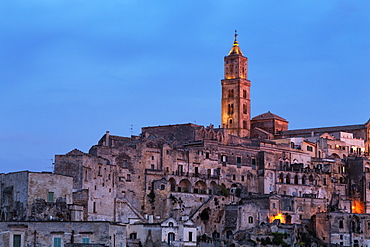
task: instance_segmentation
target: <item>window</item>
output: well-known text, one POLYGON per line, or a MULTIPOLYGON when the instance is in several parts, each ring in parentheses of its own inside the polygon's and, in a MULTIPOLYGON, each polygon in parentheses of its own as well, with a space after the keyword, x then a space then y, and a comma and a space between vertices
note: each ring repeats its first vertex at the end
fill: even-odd
POLYGON ((312 152, 313 150, 312 146, 307 146, 307 151, 308 151, 312 152))
POLYGON ((169 222, 169 227, 173 227, 174 226, 173 222, 169 222))
POLYGON ((246 90, 243 90, 243 98, 247 98, 247 94, 246 90))
POLYGON ((132 239, 137 239, 137 233, 135 232, 133 233, 131 233, 129 238, 132 239))
POLYGON ((204 158, 209 159, 210 155, 209 157, 209 152, 204 153, 207 155, 205 155, 206 157, 204 158))
POLYGON ((168 244, 171 245, 175 239, 175 234, 172 232, 171 231, 168 235, 168 244))
POLYGON ((62 238, 60 237, 54 237, 53 242, 53 247, 62 247, 62 238))
POLYGON ((82 239, 82 243, 84 243, 89 244, 90 242, 90 238, 88 237, 83 237, 82 239))
POLYGON ((236 180, 236 175, 234 173, 232 176, 233 180, 236 180))
POLYGON ((244 181, 244 175, 241 176, 241 181, 244 181))
POLYGON ((154 170, 155 169, 155 165, 153 164, 151 164, 151 169, 154 170))
POLYGON ((221 158, 222 163, 223 162, 227 162, 227 156, 226 155, 222 155, 221 158))
POLYGON ((131 175, 129 174, 127 174, 127 181, 131 181, 131 175))
POLYGON ((253 158, 252 161, 252 169, 256 169, 256 159, 253 158))
POLYGON ((237 157, 237 163, 241 163, 241 157, 237 157))
POLYGON ((162 183, 160 188, 161 190, 165 190, 165 185, 163 184, 162 183))
POLYGON ((243 114, 247 114, 247 108, 246 104, 243 104, 243 114))
POLYGON ((251 216, 249 216, 248 221, 248 223, 253 223, 253 217, 251 216))
POLYGON ((96 202, 93 202, 93 213, 96 213, 96 202))
POLYGON ((342 230, 343 226, 343 220, 339 220, 339 228, 341 228, 342 230))
POLYGON ((101 166, 99 166, 98 171, 98 176, 101 176, 101 166))
POLYGON ((152 156, 151 159, 154 160, 154 156, 152 156))
POLYGON ((244 120, 243 123, 243 129, 247 129, 247 121, 244 120))
POLYGON ((241 157, 237 157, 237 167, 240 168, 241 166, 241 162, 242 158, 241 157))
POLYGON ((189 236, 188 241, 191 241, 189 242, 193 241, 193 232, 189 232, 189 236))
POLYGON ((13 247, 21 247, 21 235, 13 235, 13 247))
POLYGON ((48 202, 54 202, 54 192, 48 192, 48 202))

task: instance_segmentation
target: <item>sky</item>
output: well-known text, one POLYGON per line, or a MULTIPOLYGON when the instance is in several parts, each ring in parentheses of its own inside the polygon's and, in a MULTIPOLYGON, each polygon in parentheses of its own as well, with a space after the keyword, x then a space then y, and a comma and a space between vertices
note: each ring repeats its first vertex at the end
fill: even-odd
POLYGON ((290 129, 359 124, 365 123, 370 117, 369 85, 370 59, 370 0, 345 1, 323 0, 227 0, 177 1, 155 0, 146 1, 130 0, 67 0, 13 1, 3 0, 0 6, 0 173, 28 170, 33 171, 52 171, 54 155, 66 153, 76 148, 86 153, 108 130, 112 135, 127 136, 140 134, 141 127, 172 124, 193 123, 207 126, 212 123, 217 127, 220 123, 221 80, 223 76, 223 59, 232 47, 234 30, 238 31, 238 39, 242 52, 249 60, 249 79, 252 83, 251 90, 251 117, 270 111, 288 120, 290 129))

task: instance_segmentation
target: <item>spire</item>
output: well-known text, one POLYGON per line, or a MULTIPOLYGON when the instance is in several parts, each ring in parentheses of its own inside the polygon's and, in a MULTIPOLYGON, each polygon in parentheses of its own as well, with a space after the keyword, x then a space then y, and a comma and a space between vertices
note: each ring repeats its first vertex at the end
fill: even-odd
POLYGON ((238 43, 237 39, 238 33, 237 35, 237 30, 235 30, 234 39, 234 41, 233 46, 228 54, 229 55, 235 55, 233 54, 239 55, 243 55, 238 43))

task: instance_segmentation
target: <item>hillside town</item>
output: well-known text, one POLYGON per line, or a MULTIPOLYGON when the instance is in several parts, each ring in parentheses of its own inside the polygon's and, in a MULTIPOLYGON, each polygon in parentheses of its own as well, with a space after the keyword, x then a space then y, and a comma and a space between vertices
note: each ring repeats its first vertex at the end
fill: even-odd
POLYGON ((370 119, 362 124, 291 130, 287 119, 270 112, 251 117, 250 82, 248 78, 248 58, 244 56, 236 36, 230 52, 224 58, 224 77, 221 81, 221 126, 203 126, 190 123, 172 125, 143 127, 140 134, 127 137, 114 135, 107 131, 87 153, 75 149, 63 155, 55 155, 53 172, 18 171, 0 175, 0 246, 21 247, 46 246, 60 247, 105 246, 115 247, 222 246, 370 246, 370 119))

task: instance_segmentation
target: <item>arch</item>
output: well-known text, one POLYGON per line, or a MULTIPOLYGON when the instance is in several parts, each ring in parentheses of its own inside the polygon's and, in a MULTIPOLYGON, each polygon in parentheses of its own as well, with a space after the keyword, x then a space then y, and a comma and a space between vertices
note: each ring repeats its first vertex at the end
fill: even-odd
POLYGON ((285 220, 286 224, 292 224, 292 216, 290 215, 286 215, 285 220))
POLYGON ((231 238, 233 234, 231 230, 227 230, 229 231, 226 231, 226 237, 227 239, 231 238))
POLYGON ((252 216, 249 216, 248 219, 248 223, 252 224, 254 221, 252 216))
POLYGON ((176 182, 174 178, 170 178, 169 181, 171 189, 171 192, 175 192, 176 190, 176 182))
POLYGON ((280 173, 279 178, 279 183, 283 183, 284 177, 282 173, 280 173))
POLYGON ((286 184, 290 184, 290 174, 287 174, 286 179, 286 184))
POLYGON ((200 214, 200 219, 203 221, 208 221, 209 219, 209 213, 210 209, 208 208, 204 209, 200 214))
POLYGON ((338 154, 334 153, 333 152, 331 156, 333 156, 333 158, 338 159, 340 159, 340 156, 338 154))
POLYGON ((196 182, 194 186, 193 191, 194 193, 205 194, 206 194, 206 187, 207 189, 205 182, 204 182, 200 180, 196 182))
POLYGON ((302 185, 306 185, 307 179, 306 175, 303 175, 302 178, 302 185))
POLYGON ((212 233, 212 237, 215 239, 220 238, 220 232, 219 234, 216 230, 212 233))
POLYGON ((212 181, 210 184, 210 187, 209 194, 215 195, 216 194, 216 190, 217 186, 216 182, 212 181))
POLYGON ((4 211, 0 211, 0 221, 5 221, 6 220, 5 217, 5 212, 4 211))
POLYGON ((233 98, 234 96, 234 90, 233 89, 229 89, 228 92, 228 98, 233 98))
POLYGON ((294 180, 294 184, 299 184, 299 179, 298 175, 295 175, 294 180))
POLYGON ((172 244, 175 240, 175 233, 171 232, 168 233, 167 241, 168 239, 167 243, 170 245, 172 245, 172 244))
POLYGON ((313 185, 314 181, 314 179, 313 175, 310 175, 309 178, 309 184, 312 185, 313 185))
POLYGON ((191 192, 191 188, 192 186, 189 180, 185 179, 182 179, 178 185, 178 192, 184 192, 189 193, 191 192))

